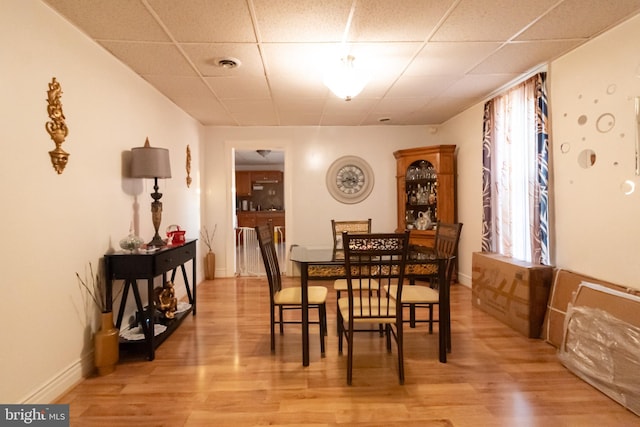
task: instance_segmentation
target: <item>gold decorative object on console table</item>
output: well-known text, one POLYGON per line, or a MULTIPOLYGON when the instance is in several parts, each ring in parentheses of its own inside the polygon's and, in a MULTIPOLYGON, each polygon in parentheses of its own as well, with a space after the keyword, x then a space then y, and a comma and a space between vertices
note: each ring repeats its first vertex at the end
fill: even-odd
POLYGON ((51 138, 55 142, 56 148, 49 152, 52 164, 57 173, 61 174, 68 162, 69 154, 60 147, 68 134, 68 129, 65 123, 65 118, 60 100, 62 92, 59 82, 53 77, 47 92, 47 99, 48 105, 47 110, 51 121, 46 122, 45 127, 51 138))
POLYGON ((175 316, 175 312, 177 309, 177 299, 175 296, 174 283, 168 280, 163 287, 158 287, 154 289, 155 303, 156 309, 163 313, 165 318, 169 319, 173 319, 175 316))

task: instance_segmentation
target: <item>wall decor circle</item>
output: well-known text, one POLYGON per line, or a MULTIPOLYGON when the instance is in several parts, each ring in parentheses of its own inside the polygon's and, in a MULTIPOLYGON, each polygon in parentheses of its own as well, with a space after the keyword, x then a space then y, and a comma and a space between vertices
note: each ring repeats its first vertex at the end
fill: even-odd
POLYGON ((334 161, 328 169, 326 176, 326 182, 327 188, 334 199, 342 203, 349 204, 359 203, 368 197, 374 186, 374 177, 373 170, 369 164, 361 158, 356 156, 343 156, 334 161))

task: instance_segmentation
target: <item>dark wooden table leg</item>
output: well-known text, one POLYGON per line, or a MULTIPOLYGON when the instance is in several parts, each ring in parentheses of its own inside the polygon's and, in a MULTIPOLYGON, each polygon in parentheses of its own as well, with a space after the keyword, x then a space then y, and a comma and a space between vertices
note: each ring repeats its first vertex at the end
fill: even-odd
MULTIPOLYGON (((155 359, 155 345, 154 341, 155 337, 155 317, 154 294, 154 286, 153 279, 148 279, 148 305, 147 310, 148 312, 146 316, 148 318, 148 322, 149 336, 147 344, 148 346, 148 358, 150 361, 155 359)), ((166 281, 166 276, 162 278, 166 281)), ((163 281, 163 286, 165 282, 163 281)))
POLYGON ((116 328, 121 329, 121 327, 127 300, 128 300, 128 293, 131 286, 131 280, 125 280, 124 282, 120 305, 116 322, 116 328))
POLYGON ((192 316, 196 316, 196 290, 197 286, 196 277, 196 257, 194 256, 192 260, 192 282, 191 280, 192 296, 193 300, 192 303, 192 316))
POLYGON ((309 315, 308 310, 308 264, 304 263, 301 263, 301 288, 302 310, 302 358, 303 366, 309 366, 309 326, 308 319, 309 315))
POLYGON ((439 352, 439 359, 441 363, 446 363, 447 357, 448 316, 447 314, 449 310, 448 285, 446 282, 446 260, 440 260, 438 267, 439 293, 439 352))

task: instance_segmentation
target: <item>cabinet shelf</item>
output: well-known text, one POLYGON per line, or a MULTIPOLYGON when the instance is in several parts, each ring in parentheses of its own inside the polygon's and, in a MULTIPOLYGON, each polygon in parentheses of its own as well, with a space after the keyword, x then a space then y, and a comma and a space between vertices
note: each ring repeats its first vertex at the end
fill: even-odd
MULTIPOLYGON (((187 316, 192 313, 193 307, 189 307, 187 310, 177 313, 173 319, 168 319, 161 317, 156 313, 155 324, 158 324, 166 326, 166 330, 154 336, 153 344, 154 349, 160 346, 180 325, 187 316)), ((120 336, 119 341, 121 350, 133 353, 143 352, 148 349, 148 343, 144 337, 139 340, 130 340, 120 336)))
POLYGON ((407 179, 406 182, 407 185, 414 184, 422 184, 433 183, 437 182, 437 178, 422 178, 420 179, 407 179))
POLYGON ((407 203, 406 205, 407 207, 416 208, 426 208, 434 206, 436 206, 436 204, 435 203, 431 204, 415 204, 407 203))

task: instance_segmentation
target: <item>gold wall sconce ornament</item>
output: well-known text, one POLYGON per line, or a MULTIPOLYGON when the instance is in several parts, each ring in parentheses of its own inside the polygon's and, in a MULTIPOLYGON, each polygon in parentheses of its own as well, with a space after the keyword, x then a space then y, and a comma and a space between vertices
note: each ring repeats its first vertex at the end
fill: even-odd
POLYGON ((45 127, 51 138, 57 147, 49 152, 52 164, 57 173, 61 174, 68 162, 69 154, 60 147, 68 134, 68 129, 65 122, 65 118, 60 100, 62 91, 59 83, 54 76, 48 86, 47 97, 48 104, 47 111, 51 121, 46 122, 45 127))
POLYGON ((186 181, 187 187, 189 188, 192 182, 192 178, 190 177, 191 167, 191 152, 190 147, 188 144, 186 147, 186 174, 187 172, 186 181))

